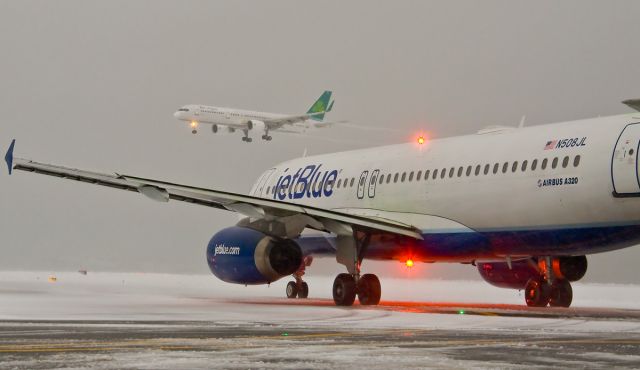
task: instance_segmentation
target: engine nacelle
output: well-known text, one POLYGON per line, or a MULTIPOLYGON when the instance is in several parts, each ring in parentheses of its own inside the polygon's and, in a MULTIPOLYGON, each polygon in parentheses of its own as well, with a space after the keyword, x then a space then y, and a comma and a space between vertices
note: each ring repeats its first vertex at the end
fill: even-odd
POLYGON ((249 130, 262 131, 262 132, 266 131, 266 126, 264 122, 263 121, 255 120, 249 120, 247 125, 249 130))
POLYGON ((479 272, 483 279, 492 285, 503 288, 520 289, 524 289, 528 280, 531 278, 540 276, 538 270, 527 261, 513 261, 510 269, 506 262, 477 263, 477 267, 479 272))
POLYGON ((249 228, 235 226, 221 230, 213 236, 208 245, 206 254, 209 267, 214 275, 225 282, 243 284, 265 284, 273 282, 285 276, 293 274, 301 265, 303 257, 300 247, 293 241, 289 239, 281 239, 269 236, 263 233, 249 228))
MULTIPOLYGON (((588 265, 586 256, 568 256, 564 257, 558 257, 551 260, 554 276, 573 282, 580 280, 586 273, 588 265)), ((544 270, 544 264, 542 259, 540 265, 544 270)))
POLYGON ((218 126, 217 124, 213 124, 212 127, 212 131, 214 134, 218 132, 218 126))
MULTIPOLYGON (((506 288, 519 289, 523 289, 530 278, 538 277, 545 274, 547 268, 546 263, 546 259, 538 259, 537 265, 526 260, 513 262, 511 270, 506 262, 479 263, 477 266, 480 274, 484 280, 495 286, 506 288)), ((551 263, 554 277, 560 279, 565 279, 571 282, 579 281, 586 273, 588 266, 586 256, 567 256, 563 257, 555 257, 551 259, 551 263)))

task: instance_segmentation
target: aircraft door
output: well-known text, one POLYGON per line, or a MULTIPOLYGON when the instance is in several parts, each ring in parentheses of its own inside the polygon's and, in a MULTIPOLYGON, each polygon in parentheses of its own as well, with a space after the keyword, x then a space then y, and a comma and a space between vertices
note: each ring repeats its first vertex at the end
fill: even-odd
POLYGON ((369 181, 368 193, 368 197, 370 198, 374 198, 375 196, 375 192, 380 170, 375 170, 373 171, 369 181))
POLYGON ((640 180, 638 177, 638 151, 640 148, 640 123, 634 123, 626 126, 623 130, 618 139, 613 155, 611 168, 614 191, 614 196, 621 197, 640 196, 640 180))
POLYGON ((369 171, 363 171, 358 182, 358 184, 357 195, 358 199, 363 199, 365 194, 365 190, 366 182, 368 175, 369 171))

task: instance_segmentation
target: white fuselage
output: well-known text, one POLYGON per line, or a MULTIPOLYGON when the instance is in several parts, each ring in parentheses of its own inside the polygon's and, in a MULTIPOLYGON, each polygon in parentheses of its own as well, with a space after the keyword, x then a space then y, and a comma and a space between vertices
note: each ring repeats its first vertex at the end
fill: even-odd
POLYGON ((509 129, 481 134, 432 140, 421 145, 412 143, 301 158, 282 163, 267 171, 258 180, 250 193, 255 196, 311 205, 355 214, 378 217, 415 226, 425 233, 458 232, 489 232, 499 230, 533 230, 640 224, 640 183, 638 179, 638 146, 640 142, 640 123, 640 113, 530 127, 509 129), (313 184, 321 190, 314 198, 313 184))
MULTIPOLYGON (((286 117, 287 115, 230 108, 199 105, 187 105, 182 107, 174 113, 174 117, 180 120, 196 126, 200 124, 209 124, 215 126, 215 131, 223 133, 246 129, 249 121, 266 121, 286 117)), ((308 127, 307 122, 299 122, 287 127, 296 132, 302 131, 308 127)))

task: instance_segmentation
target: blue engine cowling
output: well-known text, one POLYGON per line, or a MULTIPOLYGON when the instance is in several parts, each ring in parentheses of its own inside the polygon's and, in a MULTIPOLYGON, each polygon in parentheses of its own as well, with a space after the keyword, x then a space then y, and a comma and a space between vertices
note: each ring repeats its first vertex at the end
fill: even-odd
POLYGON ((300 248, 293 240, 276 238, 255 230, 243 227, 234 226, 221 230, 212 237, 208 245, 206 254, 209 267, 214 275, 225 282, 243 284, 265 284, 273 282, 285 276, 293 274, 301 265, 303 256, 300 248))

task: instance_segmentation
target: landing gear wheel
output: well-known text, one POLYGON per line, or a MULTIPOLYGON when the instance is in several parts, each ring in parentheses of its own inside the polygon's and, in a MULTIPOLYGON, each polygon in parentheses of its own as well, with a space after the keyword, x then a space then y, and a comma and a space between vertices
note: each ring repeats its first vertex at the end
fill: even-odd
POLYGON ((539 278, 531 278, 527 283, 525 289, 525 299, 527 306, 532 307, 546 307, 549 302, 551 292, 550 291, 550 287, 543 279, 539 278))
POLYGON ((287 298, 296 298, 296 297, 298 294, 298 289, 297 285, 295 281, 291 281, 287 283, 286 292, 287 298))
POLYGON ((334 281, 333 288, 333 298, 336 305, 341 306, 350 306, 354 304, 356 293, 356 285, 354 277, 351 275, 346 273, 342 273, 337 276, 334 281))
POLYGON ((308 297, 309 289, 308 285, 306 282, 302 282, 298 291, 298 298, 306 299, 308 297))
POLYGON ((377 276, 373 274, 364 274, 359 280, 357 286, 357 293, 360 304, 365 305, 376 305, 380 302, 381 294, 381 285, 379 280, 377 276))
POLYGON ((572 299, 573 294, 571 285, 568 280, 563 279, 555 281, 551 288, 549 304, 552 307, 568 307, 571 305, 572 299))
POLYGON ((266 141, 271 141, 272 139, 272 137, 268 135, 264 134, 266 135, 262 135, 262 139, 266 141))

